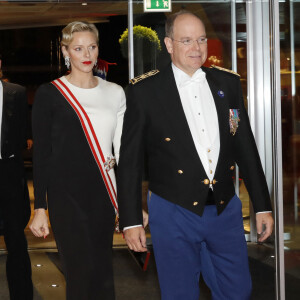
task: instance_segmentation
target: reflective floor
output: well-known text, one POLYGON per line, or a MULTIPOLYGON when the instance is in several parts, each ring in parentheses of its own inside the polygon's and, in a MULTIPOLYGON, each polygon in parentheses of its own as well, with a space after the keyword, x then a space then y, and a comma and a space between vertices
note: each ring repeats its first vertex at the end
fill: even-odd
MULTIPOLYGON (((155 265, 153 254, 147 272, 141 271, 131 256, 127 249, 123 238, 121 234, 115 234, 113 243, 115 286, 117 300, 160 300, 159 287, 155 265)), ((52 233, 44 240, 33 236, 27 226, 25 232, 28 240, 29 250, 32 266, 32 275, 34 287, 34 300, 65 300, 65 284, 64 277, 61 271, 60 264, 55 242, 52 233)), ((253 282, 253 294, 252 299, 259 300, 270 300, 275 299, 274 276, 274 251, 272 245, 260 245, 253 243, 248 243, 249 261, 253 282)), ((291 251, 298 248, 297 240, 294 239, 290 242, 286 240, 286 247, 290 247, 289 255, 286 256, 286 278, 288 289, 287 300, 294 300, 299 299, 300 289, 299 283, 300 281, 300 259, 298 251, 291 251)), ((9 300, 5 271, 6 252, 3 237, 0 237, 0 300, 9 300)), ((248 200, 246 194, 242 192, 241 197, 243 204, 243 212, 246 232, 249 228, 249 218, 246 213, 250 210, 247 206, 248 200)), ((200 284, 202 292, 200 300, 206 300, 211 299, 209 290, 202 281, 200 284)), ((32 182, 29 180, 29 188, 32 208, 33 210, 33 195, 32 182)), ((295 226, 290 229, 293 235, 299 236, 299 227, 295 226)))
MULTIPOLYGON (((159 289, 154 262, 153 260, 146 272, 141 271, 131 257, 130 253, 125 249, 114 249, 114 265, 115 281, 116 299, 121 300, 131 300, 135 299, 146 300, 153 300, 160 299, 159 293, 159 289)), ((34 300, 65 300, 65 283, 63 275, 59 269, 60 265, 57 253, 56 251, 42 250, 31 251, 30 252, 30 256, 32 264, 32 276, 34 287, 34 300)), ((9 300, 8 290, 5 277, 5 255, 0 253, 0 271, 1 275, 0 280, 0 300, 9 300)))

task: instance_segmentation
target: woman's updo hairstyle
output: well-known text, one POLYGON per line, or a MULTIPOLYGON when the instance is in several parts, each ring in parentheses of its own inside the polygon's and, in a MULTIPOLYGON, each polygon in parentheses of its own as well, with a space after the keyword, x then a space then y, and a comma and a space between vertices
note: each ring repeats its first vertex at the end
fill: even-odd
POLYGON ((62 36, 61 45, 66 47, 67 48, 71 42, 73 38, 73 34, 76 32, 83 32, 88 31, 94 33, 96 37, 97 43, 98 45, 99 43, 99 34, 98 30, 94 24, 92 24, 85 22, 77 21, 76 21, 69 23, 62 31, 62 36))

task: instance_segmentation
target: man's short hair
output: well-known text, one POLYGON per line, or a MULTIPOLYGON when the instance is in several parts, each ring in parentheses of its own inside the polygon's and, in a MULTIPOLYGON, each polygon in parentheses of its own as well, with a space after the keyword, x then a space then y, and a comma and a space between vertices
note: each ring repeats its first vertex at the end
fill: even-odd
POLYGON ((185 15, 185 14, 193 16, 200 20, 203 24, 203 22, 199 16, 187 10, 180 10, 180 11, 170 15, 168 17, 165 24, 165 33, 166 37, 173 38, 173 31, 174 23, 177 17, 181 15, 185 15))

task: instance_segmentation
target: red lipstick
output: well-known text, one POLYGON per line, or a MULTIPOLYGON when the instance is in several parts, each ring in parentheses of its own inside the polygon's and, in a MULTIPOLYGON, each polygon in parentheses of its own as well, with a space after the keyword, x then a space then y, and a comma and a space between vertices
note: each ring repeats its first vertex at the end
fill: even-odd
POLYGON ((81 62, 86 65, 89 65, 93 62, 89 61, 83 61, 85 62, 81 62))

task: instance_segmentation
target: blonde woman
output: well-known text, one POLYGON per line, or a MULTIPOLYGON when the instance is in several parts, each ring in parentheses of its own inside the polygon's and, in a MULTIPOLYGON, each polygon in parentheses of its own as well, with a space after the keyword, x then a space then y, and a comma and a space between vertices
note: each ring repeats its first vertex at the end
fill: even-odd
POLYGON ((50 220, 63 265, 66 280, 68 300, 79 300, 114 299, 114 293, 111 246, 115 223, 115 215, 118 210, 116 202, 116 186, 113 166, 118 157, 125 104, 125 96, 122 87, 93 76, 93 68, 98 58, 98 31, 94 25, 81 22, 72 22, 62 30, 62 50, 66 65, 71 70, 69 74, 42 86, 37 91, 33 108, 34 169, 35 215, 30 227, 35 236, 45 237, 49 234, 48 221, 45 209, 49 208, 50 220))

